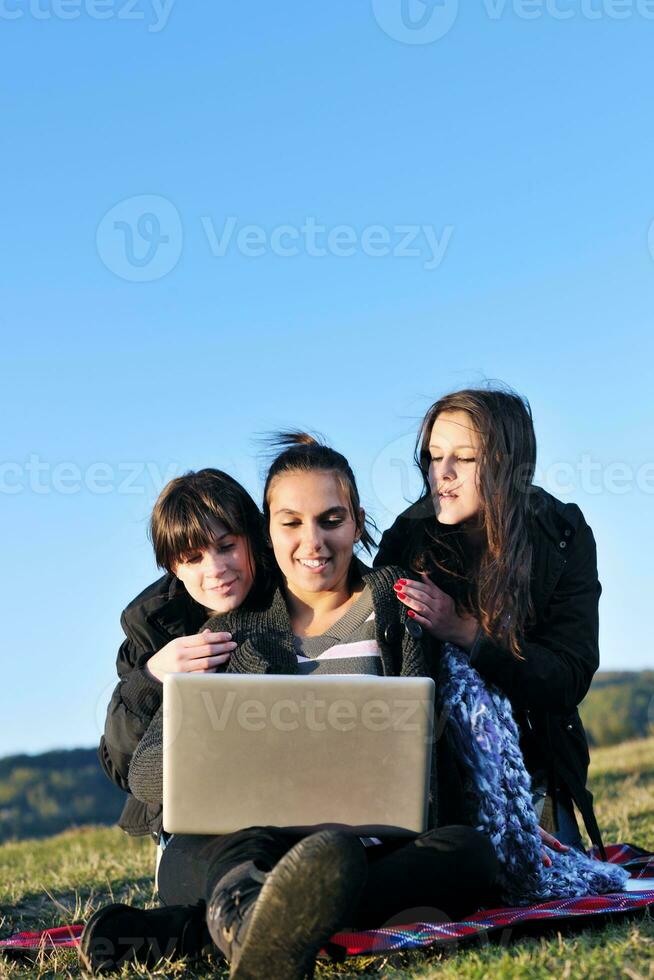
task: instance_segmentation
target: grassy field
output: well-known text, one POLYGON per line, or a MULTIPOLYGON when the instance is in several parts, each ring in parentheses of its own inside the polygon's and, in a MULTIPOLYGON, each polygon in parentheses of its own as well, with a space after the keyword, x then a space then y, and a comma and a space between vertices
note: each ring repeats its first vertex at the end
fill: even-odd
MULTIPOLYGON (((156 904, 153 889, 154 848, 150 839, 130 839, 117 829, 86 829, 72 831, 44 840, 5 844, 0 849, 0 936, 15 931, 83 921, 97 907, 109 901, 123 901, 145 907, 156 904)), ((506 935, 500 942, 475 941, 472 945, 427 953, 352 960, 341 966, 318 965, 317 980, 339 980, 346 977, 407 978, 418 980, 433 977, 469 980, 521 978, 589 978, 654 978, 654 919, 642 916, 635 920, 616 923, 564 937, 556 932, 544 939, 520 939, 506 935)), ((599 822, 607 841, 628 841, 654 850, 654 738, 594 751, 591 786, 595 795, 599 822)), ((76 956, 70 952, 44 955, 32 963, 18 963, 0 956, 0 977, 80 977, 76 956)), ((166 963, 156 971, 124 967, 120 976, 222 978, 228 974, 216 961, 205 960, 201 969, 188 967, 184 962, 166 963)))

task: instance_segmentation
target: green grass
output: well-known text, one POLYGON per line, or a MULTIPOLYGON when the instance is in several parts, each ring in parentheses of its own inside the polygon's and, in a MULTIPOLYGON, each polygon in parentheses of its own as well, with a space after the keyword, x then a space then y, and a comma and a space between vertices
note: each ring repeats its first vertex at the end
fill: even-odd
MULTIPOLYGON (((44 840, 7 843, 0 847, 0 934, 83 921, 97 907, 109 901, 123 901, 143 907, 157 905, 153 890, 154 847, 150 839, 131 839, 115 828, 88 828, 67 832, 44 840)), ((634 920, 618 922, 566 936, 555 933, 544 939, 520 939, 508 934, 490 944, 486 938, 467 945, 426 953, 351 960, 340 966, 318 965, 317 980, 339 980, 343 978, 410 978, 414 980, 436 977, 446 980, 475 980, 520 978, 558 980, 573 978, 654 978, 654 920, 648 915, 634 920)), ((594 751, 590 785, 595 795, 599 822, 608 841, 628 841, 654 850, 654 738, 594 751)), ((0 977, 80 977, 75 954, 63 950, 55 954, 44 954, 32 963, 20 963, 0 956, 0 977)), ((226 978, 227 972, 213 959, 192 970, 185 962, 165 963, 156 971, 124 967, 121 977, 155 977, 226 978)))

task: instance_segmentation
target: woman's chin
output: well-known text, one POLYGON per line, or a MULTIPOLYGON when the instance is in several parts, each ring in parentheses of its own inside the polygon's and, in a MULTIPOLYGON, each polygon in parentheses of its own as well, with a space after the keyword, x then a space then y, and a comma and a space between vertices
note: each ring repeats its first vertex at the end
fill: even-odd
POLYGON ((461 518, 446 509, 441 509, 436 511, 436 519, 441 524, 451 526, 460 523, 461 518))
POLYGON ((212 597, 209 607, 215 615, 223 615, 235 610, 241 605, 244 598, 239 595, 231 595, 220 598, 212 597))

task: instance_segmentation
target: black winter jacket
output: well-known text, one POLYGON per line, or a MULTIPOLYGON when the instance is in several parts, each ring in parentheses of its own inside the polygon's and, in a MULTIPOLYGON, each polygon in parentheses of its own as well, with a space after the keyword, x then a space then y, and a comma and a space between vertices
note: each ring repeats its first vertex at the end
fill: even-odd
MULTIPOLYGON (((602 849, 601 837, 593 809, 593 796, 586 788, 589 754, 586 736, 577 708, 587 693, 599 663, 598 636, 598 601, 602 589, 598 580, 595 541, 579 507, 559 501, 541 488, 533 488, 531 504, 535 532, 532 595, 536 615, 534 625, 527 630, 522 662, 516 659, 509 651, 485 637, 476 642, 470 654, 470 662, 486 681, 496 684, 510 699, 521 734, 521 743, 529 772, 546 771, 549 792, 567 791, 580 810, 591 840, 602 849)), ((383 535, 375 565, 400 564, 409 568, 415 555, 428 546, 427 530, 437 533, 439 526, 432 513, 425 518, 424 500, 407 509, 383 535)), ((432 580, 447 593, 453 594, 452 585, 435 573, 432 580)))
MULTIPOLYGON (((148 587, 127 606, 121 617, 121 625, 126 636, 118 652, 116 664, 119 680, 108 707, 104 731, 98 751, 99 760, 107 776, 122 789, 129 793, 128 773, 132 755, 161 704, 163 685, 144 668, 147 661, 170 641, 178 637, 197 633, 208 616, 206 610, 192 599, 181 582, 168 573, 148 587)), ((150 834, 157 840, 161 829, 161 807, 144 804, 129 795, 119 820, 119 826, 128 833, 136 836, 150 834)))

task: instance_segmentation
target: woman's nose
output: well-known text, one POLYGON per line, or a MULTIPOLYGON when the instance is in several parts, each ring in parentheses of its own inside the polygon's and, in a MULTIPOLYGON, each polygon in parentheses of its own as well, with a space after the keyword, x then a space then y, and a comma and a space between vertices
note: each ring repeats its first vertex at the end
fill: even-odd
POLYGON ((207 552, 204 557, 203 564, 203 569, 206 574, 214 574, 218 575, 225 571, 226 565, 225 556, 214 550, 207 552))
POLYGON ((451 456, 447 456, 441 461, 439 476, 442 479, 454 479, 456 475, 455 458, 451 456))
POLYGON ((320 529, 318 525, 314 525, 306 524, 304 527, 303 542, 303 546, 305 550, 311 553, 320 551, 322 544, 322 537, 320 529))

